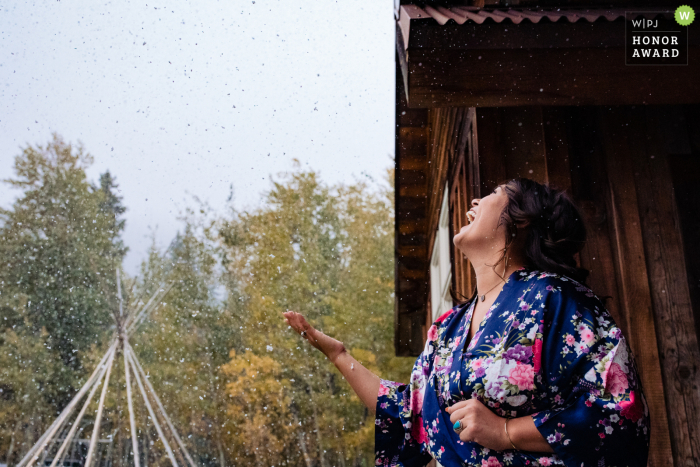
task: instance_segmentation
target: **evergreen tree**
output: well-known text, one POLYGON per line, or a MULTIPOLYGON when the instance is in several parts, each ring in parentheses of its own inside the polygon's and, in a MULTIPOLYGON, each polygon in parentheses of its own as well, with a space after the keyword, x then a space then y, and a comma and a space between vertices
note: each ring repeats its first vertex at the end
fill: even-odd
POLYGON ((106 197, 111 191, 103 191, 92 186, 86 178, 85 170, 92 162, 92 157, 79 146, 75 148, 56 135, 47 146, 27 147, 15 160, 15 178, 5 181, 23 191, 10 210, 0 210, 0 280, 15 293, 26 297, 29 322, 35 330, 45 329, 48 334, 46 344, 72 369, 80 368, 79 352, 103 343, 104 334, 111 324, 110 316, 114 305, 116 259, 121 257, 119 234, 124 224, 104 207, 122 208, 106 197))
POLYGON ((102 192, 103 199, 99 207, 108 219, 112 218, 112 222, 109 228, 111 232, 116 234, 113 237, 115 259, 118 265, 129 250, 128 249, 119 235, 125 228, 125 219, 121 218, 127 209, 122 203, 123 197, 116 194, 119 186, 114 178, 109 171, 100 175, 99 187, 102 192))
POLYGON ((8 460, 26 451, 73 396, 95 364, 94 357, 101 353, 113 325, 111 314, 115 308, 115 270, 123 254, 119 236, 125 224, 118 216, 124 211, 116 198, 107 198, 115 184, 107 179, 105 192, 87 181, 85 170, 93 160, 80 146, 74 147, 55 135, 47 145, 27 146, 14 160, 14 177, 4 181, 21 192, 10 209, 0 209, 0 387, 0 448, 10 453, 8 460))

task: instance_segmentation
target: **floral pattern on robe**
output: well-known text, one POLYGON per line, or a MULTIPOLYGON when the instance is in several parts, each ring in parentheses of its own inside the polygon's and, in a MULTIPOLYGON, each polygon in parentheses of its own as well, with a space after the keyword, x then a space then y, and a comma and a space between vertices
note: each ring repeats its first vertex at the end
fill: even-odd
POLYGON ((645 467, 648 455, 650 418, 633 356, 623 335, 598 297, 587 287, 566 276, 524 268, 512 273, 466 348, 474 301, 454 308, 436 320, 429 330, 425 347, 415 363, 409 384, 382 380, 378 394, 375 425, 376 466, 423 466, 435 457, 444 467, 459 466, 499 467, 506 466, 586 466, 645 467), (476 398, 500 417, 532 416, 536 427, 555 453, 513 450, 494 451, 472 442, 462 442, 453 430, 446 407, 470 398, 476 398))

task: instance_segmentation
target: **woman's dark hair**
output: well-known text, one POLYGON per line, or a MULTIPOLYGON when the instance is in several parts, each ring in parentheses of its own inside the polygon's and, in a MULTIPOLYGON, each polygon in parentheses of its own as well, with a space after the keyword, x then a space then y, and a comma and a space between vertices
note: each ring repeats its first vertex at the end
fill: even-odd
MULTIPOLYGON (((575 256, 584 246, 587 235, 585 223, 580 210, 566 192, 526 178, 518 178, 501 183, 508 198, 508 202, 501 215, 500 222, 506 226, 506 248, 518 239, 522 243, 524 259, 527 267, 537 270, 567 276, 584 285, 589 273, 587 269, 577 266, 575 256), (517 224, 525 227, 518 228, 517 224)), ((498 262, 491 266, 494 268, 504 260, 507 252, 505 250, 498 262)), ((469 300, 475 297, 476 289, 469 300)), ((453 298, 457 298, 457 294, 453 294, 453 298)))

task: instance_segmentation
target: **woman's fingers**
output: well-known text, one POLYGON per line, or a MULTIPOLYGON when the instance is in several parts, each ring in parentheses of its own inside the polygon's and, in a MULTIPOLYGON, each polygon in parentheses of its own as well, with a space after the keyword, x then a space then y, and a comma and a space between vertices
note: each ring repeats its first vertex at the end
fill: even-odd
POLYGON ((468 401, 461 401, 451 406, 446 408, 447 413, 450 414, 450 419, 453 424, 458 420, 460 420, 464 417, 465 409, 468 405, 468 401))
POLYGON ((300 333, 307 330, 311 327, 302 315, 293 311, 288 311, 283 313, 283 315, 285 318, 285 322, 290 326, 297 332, 300 333))
POLYGON ((455 404, 451 406, 446 408, 447 413, 451 413, 455 410, 459 409, 463 407, 467 404, 468 401, 464 400, 465 401, 460 401, 455 404))
MULTIPOLYGON (((463 407, 463 408, 453 411, 450 416, 450 420, 453 424, 459 420, 463 420, 464 419, 470 414, 471 410, 467 407, 463 407)), ((463 424, 464 426, 464 421, 463 424)))

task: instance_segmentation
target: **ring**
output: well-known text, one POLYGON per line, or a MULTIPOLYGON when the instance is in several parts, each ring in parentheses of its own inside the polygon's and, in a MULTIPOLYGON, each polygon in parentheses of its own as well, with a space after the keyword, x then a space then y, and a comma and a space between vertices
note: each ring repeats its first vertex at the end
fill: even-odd
POLYGON ((305 332, 307 331, 303 331, 300 333, 301 337, 304 337, 305 338, 307 333, 305 332))
POLYGON ((463 429, 463 425, 462 427, 461 421, 458 420, 458 421, 454 423, 453 428, 453 429, 456 433, 460 433, 463 429))

